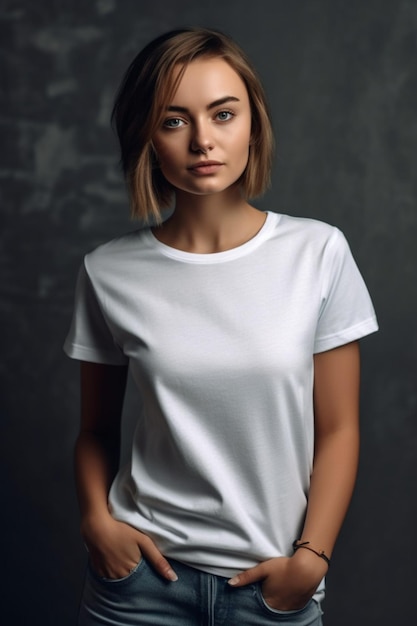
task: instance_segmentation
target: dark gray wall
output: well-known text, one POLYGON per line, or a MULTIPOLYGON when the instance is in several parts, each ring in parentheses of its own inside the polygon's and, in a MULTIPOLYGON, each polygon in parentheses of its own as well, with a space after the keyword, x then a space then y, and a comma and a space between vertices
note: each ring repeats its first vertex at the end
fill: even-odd
MULTIPOLYGON (((362 461, 355 497, 334 556, 325 608, 328 626, 383 626, 414 623, 416 496, 417 226, 416 203, 416 75, 417 1, 408 0, 206 0, 170 0, 22 1, 2 1, 0 11, 0 38, 2 53, 0 180, 1 184, 0 279, 1 351, 1 503, 3 584, 0 620, 7 625, 71 626, 74 622, 85 557, 78 534, 78 517, 72 479, 72 448, 78 421, 78 368, 60 350, 70 319, 75 275, 83 254, 99 243, 131 228, 124 189, 117 166, 117 147, 108 125, 113 95, 126 65, 141 46, 160 32, 180 25, 201 25, 221 28, 236 38, 251 55, 266 84, 277 131, 278 145, 273 190, 258 203, 259 207, 327 220, 345 231, 372 294, 379 316, 382 332, 363 341, 362 461)), ((134 422, 134 397, 130 391, 126 411, 127 428, 134 422)))

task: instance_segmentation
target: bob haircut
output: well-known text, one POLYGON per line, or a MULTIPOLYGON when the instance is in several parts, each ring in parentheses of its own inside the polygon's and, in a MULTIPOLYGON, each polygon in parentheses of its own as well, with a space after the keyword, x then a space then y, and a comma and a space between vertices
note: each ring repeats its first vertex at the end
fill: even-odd
POLYGON ((197 59, 219 57, 225 60, 243 80, 247 89, 250 102, 252 118, 252 135, 248 163, 241 177, 242 191, 246 198, 261 195, 269 185, 274 141, 264 90, 254 69, 244 53, 236 43, 221 32, 198 28, 191 28, 171 31, 160 36, 149 43, 134 59, 127 70, 116 97, 111 119, 118 136, 121 148, 121 161, 130 197, 132 217, 149 221, 152 217, 157 223, 161 222, 160 209, 170 207, 174 189, 161 173, 152 144, 152 138, 162 122, 167 107, 170 103, 187 65, 197 59), (174 80, 174 71, 179 65, 183 67, 174 80))

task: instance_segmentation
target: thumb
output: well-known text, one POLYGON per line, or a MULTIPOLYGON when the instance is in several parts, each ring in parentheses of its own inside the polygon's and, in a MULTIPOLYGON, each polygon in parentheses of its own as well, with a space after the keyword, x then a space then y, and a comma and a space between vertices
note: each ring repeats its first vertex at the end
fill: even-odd
POLYGON ((142 553, 158 573, 166 579, 172 582, 178 581, 178 577, 168 561, 161 553, 153 542, 149 537, 144 537, 141 532, 141 540, 139 546, 142 553))
POLYGON ((234 587, 239 587, 254 583, 264 579, 266 574, 264 563, 261 563, 256 566, 248 569, 240 573, 229 580, 228 579, 228 584, 234 587))

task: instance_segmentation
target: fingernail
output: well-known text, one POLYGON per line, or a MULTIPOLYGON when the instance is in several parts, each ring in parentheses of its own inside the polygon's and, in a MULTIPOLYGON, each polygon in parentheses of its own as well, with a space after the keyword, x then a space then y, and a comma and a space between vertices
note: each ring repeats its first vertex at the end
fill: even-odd
POLYGON ((228 580, 228 584, 232 586, 237 585, 239 582, 240 581, 239 576, 236 576, 228 580))
POLYGON ((172 582, 176 582, 178 580, 178 576, 177 575, 174 571, 175 570, 170 569, 168 572, 168 577, 172 582))

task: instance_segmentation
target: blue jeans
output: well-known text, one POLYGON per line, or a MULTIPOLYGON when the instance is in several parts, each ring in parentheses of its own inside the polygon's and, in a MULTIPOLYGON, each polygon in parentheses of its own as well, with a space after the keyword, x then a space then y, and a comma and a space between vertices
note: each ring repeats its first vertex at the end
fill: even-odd
POLYGON ((322 626, 322 612, 318 603, 312 600, 301 610, 291 611, 279 611, 268 606, 263 598, 260 583, 232 589, 225 578, 205 573, 175 561, 171 560, 173 566, 180 579, 176 582, 168 582, 159 576, 143 558, 136 568, 127 577, 116 580, 102 579, 89 567, 79 614, 79 626, 212 626, 270 626, 283 623, 289 626, 322 626))

